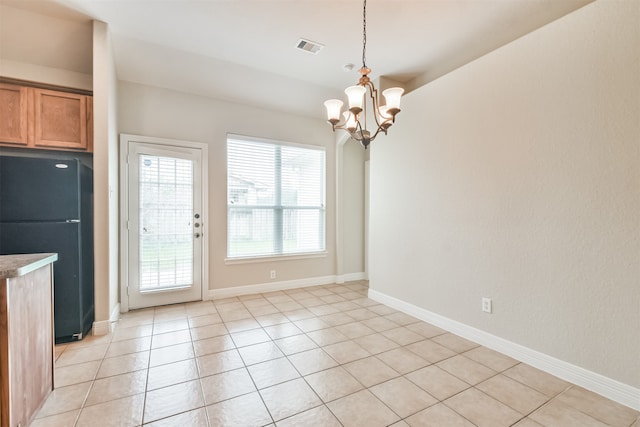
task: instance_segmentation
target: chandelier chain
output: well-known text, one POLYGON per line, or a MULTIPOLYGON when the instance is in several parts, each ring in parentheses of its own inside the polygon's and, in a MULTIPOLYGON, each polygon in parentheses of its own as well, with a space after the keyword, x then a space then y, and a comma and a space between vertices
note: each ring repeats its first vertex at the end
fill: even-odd
POLYGON ((366 33, 366 0, 364 0, 363 11, 363 47, 362 58, 363 68, 367 68, 366 65, 366 40, 367 42, 366 33))

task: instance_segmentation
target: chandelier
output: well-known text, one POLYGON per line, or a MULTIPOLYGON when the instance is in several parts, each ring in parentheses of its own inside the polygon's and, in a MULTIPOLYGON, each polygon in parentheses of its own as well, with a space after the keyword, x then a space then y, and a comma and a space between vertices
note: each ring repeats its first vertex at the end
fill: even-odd
POLYGON ((365 150, 381 131, 387 135, 387 130, 395 122, 395 117, 400 111, 400 101, 404 89, 397 87, 387 89, 382 92, 387 104, 380 106, 378 91, 368 76, 371 71, 366 65, 366 0, 364 0, 363 9, 363 35, 362 66, 359 71, 361 75, 357 85, 348 87, 344 92, 347 96, 349 106, 346 111, 341 112, 343 101, 336 99, 331 99, 324 102, 327 111, 328 121, 332 126, 333 131, 340 129, 347 131, 353 139, 360 142, 365 150), (367 129, 367 119, 375 122, 375 132, 367 129), (371 106, 367 106, 365 95, 368 91, 371 106))

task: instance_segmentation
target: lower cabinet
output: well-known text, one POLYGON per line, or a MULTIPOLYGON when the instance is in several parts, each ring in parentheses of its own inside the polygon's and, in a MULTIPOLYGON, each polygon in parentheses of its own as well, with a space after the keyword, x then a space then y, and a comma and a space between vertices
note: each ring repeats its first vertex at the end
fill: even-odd
POLYGON ((38 410, 53 388, 54 366, 53 322, 52 317, 52 265, 49 264, 22 276, 11 278, 0 279, 0 427, 27 427, 38 410))

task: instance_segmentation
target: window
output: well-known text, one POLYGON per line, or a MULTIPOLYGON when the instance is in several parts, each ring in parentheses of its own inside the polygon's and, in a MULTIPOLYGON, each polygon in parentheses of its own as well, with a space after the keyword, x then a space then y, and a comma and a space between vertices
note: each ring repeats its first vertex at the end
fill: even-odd
POLYGON ((139 258, 139 286, 141 291, 187 286, 193 284, 193 160, 140 154, 139 159, 139 258))
POLYGON ((325 150, 321 147, 305 146, 279 143, 237 136, 229 136, 227 142, 227 198, 228 202, 227 231, 227 254, 229 258, 255 257, 320 252, 325 251, 325 150))

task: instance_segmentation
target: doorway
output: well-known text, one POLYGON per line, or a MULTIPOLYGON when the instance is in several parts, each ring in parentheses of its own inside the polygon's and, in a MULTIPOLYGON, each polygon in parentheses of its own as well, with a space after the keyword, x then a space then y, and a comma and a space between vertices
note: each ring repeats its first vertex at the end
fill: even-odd
POLYGON ((203 285, 206 281, 206 200, 206 144, 125 135, 121 135, 121 140, 122 216, 122 282, 121 305, 124 310, 203 300, 203 285))

